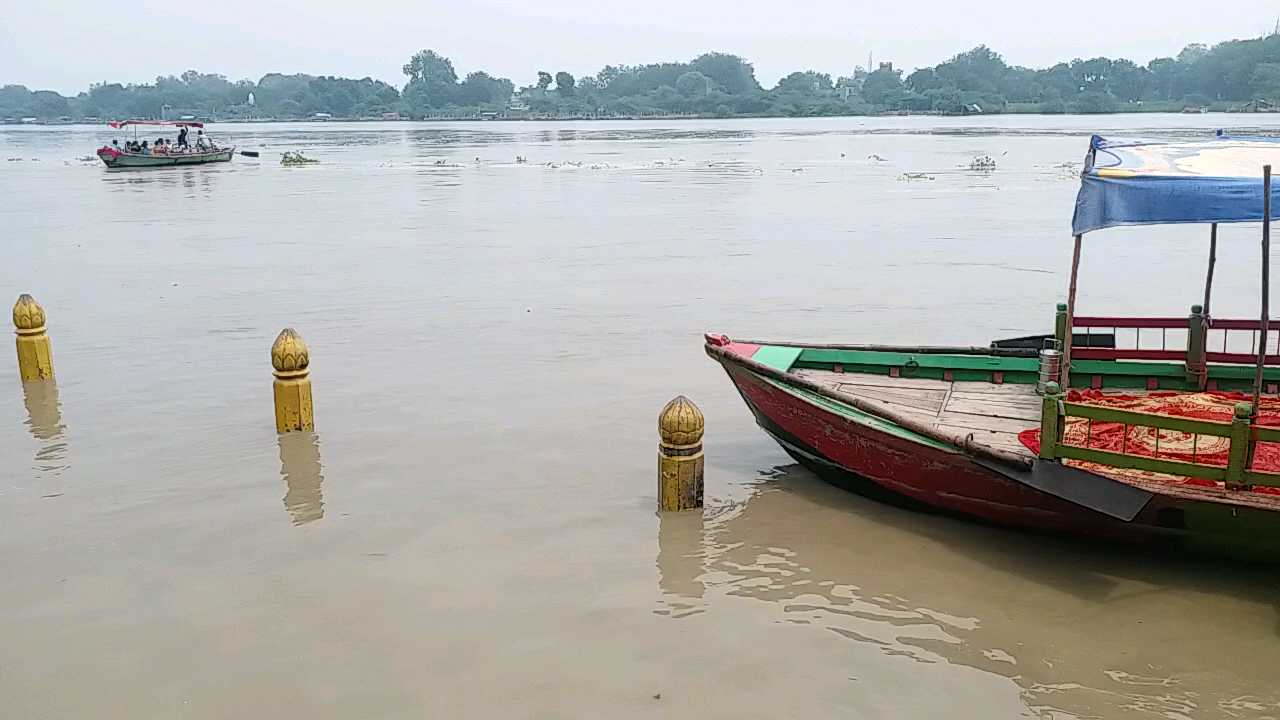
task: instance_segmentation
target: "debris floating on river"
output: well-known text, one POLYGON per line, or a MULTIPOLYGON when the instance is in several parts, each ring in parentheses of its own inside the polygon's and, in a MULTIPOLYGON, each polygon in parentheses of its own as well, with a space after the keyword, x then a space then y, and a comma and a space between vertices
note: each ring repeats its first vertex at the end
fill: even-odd
POLYGON ((281 164, 286 166, 299 165, 314 164, 319 162, 319 160, 307 157, 301 151, 287 151, 282 155, 281 164))
POLYGON ((936 178, 929 173, 919 172, 905 172, 897 178, 901 181, 926 180, 932 181, 936 178))
POLYGON ((997 165, 995 160, 989 156, 985 155, 973 159, 968 167, 969 170, 983 172, 990 172, 995 170, 997 165))

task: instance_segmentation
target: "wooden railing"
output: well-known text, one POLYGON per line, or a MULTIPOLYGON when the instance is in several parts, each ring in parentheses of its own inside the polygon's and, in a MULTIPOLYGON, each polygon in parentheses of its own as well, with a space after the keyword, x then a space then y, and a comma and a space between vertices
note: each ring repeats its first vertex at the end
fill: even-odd
MULTIPOLYGON (((1257 361, 1261 324, 1259 320, 1218 319, 1212 318, 1207 321, 1207 331, 1204 338, 1206 360, 1210 362, 1241 364, 1253 364, 1257 361), (1249 333, 1249 339, 1247 344, 1240 342, 1245 332, 1249 333), (1221 344, 1211 335, 1219 332, 1221 336, 1221 344), (1237 340, 1231 343, 1233 336, 1237 340)), ((1266 365, 1280 364, 1280 329, 1275 321, 1271 321, 1264 342, 1268 349, 1266 365), (1270 347, 1277 347, 1276 354, 1271 354, 1270 347)))
POLYGON ((1167 416, 1065 401, 1057 383, 1050 383, 1043 400, 1039 458, 1055 461, 1070 459, 1118 468, 1135 469, 1224 483, 1228 489, 1243 489, 1253 485, 1280 486, 1280 473, 1252 470, 1252 462, 1258 442, 1280 442, 1280 429, 1253 424, 1250 415, 1253 407, 1248 403, 1236 403, 1233 421, 1226 422, 1167 416), (1192 437, 1191 460, 1160 457, 1160 431, 1187 433, 1192 437), (1122 442, 1120 451, 1090 447, 1095 422, 1121 425, 1122 442), (1204 462, 1196 453, 1201 436, 1228 438, 1229 444, 1226 463, 1204 462), (1128 452, 1127 443, 1132 427, 1154 429, 1155 441, 1152 455, 1141 455, 1128 452), (1088 423, 1085 444, 1072 444, 1064 441, 1064 431, 1071 418, 1085 419, 1088 423))
MULTIPOLYGON (((1209 318, 1203 314, 1201 306, 1193 305, 1187 318, 1079 316, 1072 319, 1072 332, 1076 340, 1071 351, 1072 360, 1138 360, 1183 362, 1188 380, 1201 388, 1207 387, 1207 363, 1236 364, 1253 364, 1257 362, 1259 342, 1266 343, 1265 365, 1280 365, 1280 321, 1271 321, 1265 337, 1261 337, 1261 321, 1251 320, 1209 318), (1109 336, 1111 347, 1100 347, 1086 339, 1102 330, 1109 336), (1082 334, 1086 342, 1079 342, 1082 334)), ((1066 330, 1066 306, 1059 304, 1055 321, 1055 337, 1060 349, 1064 343, 1066 330)))
POLYGON ((1175 335, 1175 346, 1170 348, 1168 331, 1172 329, 1183 333, 1187 332, 1188 320, 1184 318, 1132 317, 1132 318, 1083 316, 1074 318, 1073 327, 1077 334, 1083 332, 1088 337, 1098 330, 1109 330, 1115 347, 1096 347, 1087 342, 1082 346, 1073 347, 1072 356, 1077 359, 1173 360, 1180 361, 1186 357, 1186 343, 1175 335), (1132 330, 1132 346, 1126 342, 1120 330, 1132 330), (1154 347, 1154 338, 1159 340, 1159 347, 1154 347), (1144 330, 1146 330, 1146 342, 1144 347, 1144 330))

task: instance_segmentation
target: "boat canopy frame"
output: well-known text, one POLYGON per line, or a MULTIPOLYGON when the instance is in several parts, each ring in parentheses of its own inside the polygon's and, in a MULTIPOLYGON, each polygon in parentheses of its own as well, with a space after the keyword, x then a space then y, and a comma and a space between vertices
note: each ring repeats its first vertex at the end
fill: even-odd
POLYGON ((1084 165, 1073 218, 1073 249, 1064 327, 1060 337, 1062 356, 1061 385, 1069 388, 1079 269, 1084 234, 1114 226, 1201 223, 1210 225, 1208 261, 1201 312, 1205 325, 1209 322, 1219 223, 1262 222, 1261 305, 1251 415, 1256 418, 1266 362, 1267 335, 1270 329, 1269 300, 1270 225, 1273 213, 1272 161, 1280 162, 1280 137, 1229 136, 1219 129, 1212 140, 1180 141, 1110 140, 1093 135, 1084 165))

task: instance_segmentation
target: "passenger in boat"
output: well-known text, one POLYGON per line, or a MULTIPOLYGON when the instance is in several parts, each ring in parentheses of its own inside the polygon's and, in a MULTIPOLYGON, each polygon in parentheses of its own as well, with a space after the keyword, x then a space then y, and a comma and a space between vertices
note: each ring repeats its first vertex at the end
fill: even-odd
POLYGON ((206 150, 208 147, 206 138, 203 133, 203 130, 197 130, 197 137, 196 146, 197 150, 202 151, 206 150))
POLYGON ((155 143, 153 147, 153 154, 167 154, 167 149, 164 138, 158 138, 155 143))
POLYGON ((188 137, 188 130, 186 126, 182 126, 179 131, 177 141, 178 148, 189 148, 188 137))
POLYGON ((152 154, 148 146, 148 141, 143 140, 141 144, 140 149, 141 154, 148 155, 152 154))

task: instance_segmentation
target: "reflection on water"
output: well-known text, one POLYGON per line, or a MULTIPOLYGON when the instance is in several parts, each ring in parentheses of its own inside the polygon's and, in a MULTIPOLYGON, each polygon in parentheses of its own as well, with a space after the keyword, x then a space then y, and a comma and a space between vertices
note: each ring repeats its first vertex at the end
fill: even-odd
POLYGON ((67 467, 65 463, 67 444, 63 436, 65 427, 62 421, 59 397, 56 382, 49 380, 40 382, 23 382, 24 401, 27 412, 26 424, 30 433, 39 443, 34 459, 33 468, 40 473, 58 477, 67 467))
POLYGON ((301 525, 321 519, 324 514, 322 488, 323 478, 318 436, 310 431, 279 434, 279 449, 281 465, 281 473, 287 488, 282 502, 290 515, 294 525, 301 525))
POLYGON ((702 578, 705 566, 706 550, 704 542, 704 517, 702 509, 680 512, 659 513, 659 528, 657 565, 661 586, 664 596, 661 608, 655 610, 656 614, 683 617, 701 612, 706 608, 702 601, 705 589, 702 578))
POLYGON ((951 663, 1006 677, 1019 686, 1027 708, 1042 717, 1241 717, 1280 712, 1280 692, 1270 680, 1280 662, 1280 626, 1277 621, 1278 582, 1264 570, 1186 562, 1174 558, 1109 553, 1106 549, 1019 534, 884 506, 825 485, 797 465, 776 469, 771 486, 708 522, 703 541, 700 516, 664 515, 659 530, 659 580, 664 610, 696 586, 705 612, 716 613, 717 595, 747 597, 775 605, 780 622, 812 626, 879 649, 886 657, 921 663, 951 663))

